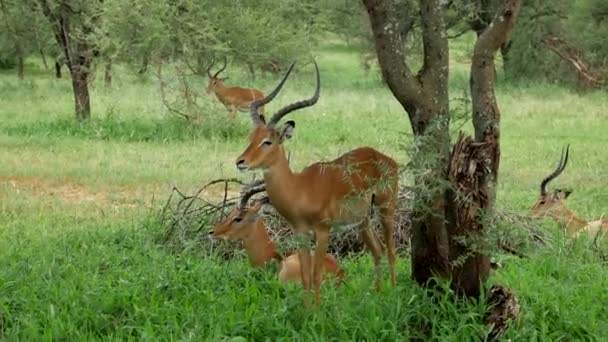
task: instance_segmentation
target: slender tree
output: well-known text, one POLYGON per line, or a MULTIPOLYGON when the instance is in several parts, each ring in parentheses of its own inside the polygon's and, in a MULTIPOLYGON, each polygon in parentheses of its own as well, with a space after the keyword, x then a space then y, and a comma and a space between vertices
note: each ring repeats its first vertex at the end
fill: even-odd
MULTIPOLYGON (((42 12, 48 20, 56 41, 60 48, 70 73, 75 103, 75 112, 77 120, 86 120, 90 118, 90 98, 88 85, 91 72, 91 67, 94 57, 97 53, 96 47, 90 39, 94 31, 99 9, 100 2, 96 0, 91 1, 81 0, 38 0, 42 12)), ((59 69, 56 63, 56 69, 60 73, 59 69)))

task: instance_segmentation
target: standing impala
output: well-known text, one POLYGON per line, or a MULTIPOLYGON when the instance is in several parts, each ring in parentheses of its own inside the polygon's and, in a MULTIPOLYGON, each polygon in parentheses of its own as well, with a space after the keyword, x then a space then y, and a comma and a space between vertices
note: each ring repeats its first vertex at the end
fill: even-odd
POLYGON ((576 216, 573 211, 568 208, 565 202, 572 191, 557 189, 547 193, 547 184, 562 173, 568 163, 569 144, 562 153, 560 161, 556 169, 543 180, 540 185, 540 197, 531 209, 532 217, 544 217, 548 216, 552 218, 559 224, 564 227, 570 236, 577 237, 583 232, 587 233, 594 236, 600 232, 608 232, 608 219, 587 221, 576 216))
POLYGON ((257 108, 270 102, 279 92, 293 68, 295 62, 290 67, 277 87, 266 97, 252 103, 250 113, 254 127, 249 136, 249 147, 237 158, 236 165, 239 170, 263 170, 267 194, 273 206, 290 224, 298 235, 303 236, 312 231, 316 238, 316 251, 312 262, 308 244, 298 250, 302 268, 302 279, 305 290, 304 302, 308 307, 312 276, 316 305, 320 304, 320 288, 323 263, 328 246, 330 228, 342 226, 359 226, 362 239, 372 254, 375 266, 376 275, 375 279, 376 289, 380 286, 379 264, 383 250, 376 244, 369 228, 369 213, 370 201, 378 210, 386 242, 392 285, 396 285, 395 264, 395 248, 393 238, 393 224, 397 202, 398 182, 398 165, 393 159, 369 147, 356 148, 332 161, 311 164, 300 172, 293 172, 289 167, 283 146, 285 140, 291 138, 295 125, 294 121, 287 121, 282 129, 278 130, 275 126, 287 114, 296 110, 314 105, 318 101, 320 90, 320 79, 318 67, 315 62, 316 80, 316 89, 314 95, 309 99, 293 103, 281 109, 266 122, 263 116, 258 112, 257 108))
POLYGON ((213 76, 210 71, 214 64, 213 61, 206 71, 209 77, 209 81, 207 89, 207 93, 213 92, 221 103, 228 109, 230 118, 234 119, 236 111, 247 111, 252 101, 263 98, 264 96, 263 92, 259 90, 251 88, 229 87, 224 86, 223 81, 229 78, 223 78, 218 76, 226 67, 226 59, 224 59, 224 64, 213 76))
MULTIPOLYGON (((250 207, 246 204, 251 196, 265 190, 263 186, 252 188, 243 193, 239 206, 233 209, 224 220, 215 225, 209 233, 210 237, 242 242, 252 267, 262 267, 273 260, 280 261, 280 266, 278 275, 280 282, 302 282, 301 273, 301 264, 298 254, 291 254, 284 258, 277 253, 275 244, 270 237, 264 219, 258 213, 262 206, 269 203, 268 197, 261 198, 250 207)), ((339 266, 336 260, 330 255, 326 255, 324 262, 326 272, 334 274, 337 280, 337 287, 344 277, 344 272, 339 266)))

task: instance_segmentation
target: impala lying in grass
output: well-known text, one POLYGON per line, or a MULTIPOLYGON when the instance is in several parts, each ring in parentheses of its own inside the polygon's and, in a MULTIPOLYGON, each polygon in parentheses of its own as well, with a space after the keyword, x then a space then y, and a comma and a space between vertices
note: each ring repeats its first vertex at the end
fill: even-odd
MULTIPOLYGON (((256 201, 250 208, 246 203, 254 194, 264 191, 264 185, 254 187, 243 193, 239 206, 233 209, 224 220, 218 223, 209 233, 210 237, 242 242, 252 267, 263 267, 273 260, 280 261, 278 276, 281 282, 302 282, 301 273, 301 263, 298 254, 290 254, 284 258, 277 252, 275 244, 271 238, 264 220, 259 214, 261 207, 269 203, 268 196, 256 201)), ((340 267, 335 259, 330 255, 325 255, 323 263, 325 272, 333 275, 337 278, 336 287, 341 282, 344 276, 344 272, 340 267)))
POLYGON ((570 236, 577 237, 582 233, 587 233, 594 236, 601 232, 603 233, 608 232, 608 219, 602 219, 590 221, 577 217, 575 213, 567 207, 566 200, 572 192, 568 190, 557 189, 547 192, 547 185, 564 171, 568 161, 569 151, 569 146, 566 146, 565 150, 562 151, 562 155, 559 163, 557 167, 553 172, 543 179, 540 185, 540 197, 531 209, 531 217, 550 217, 556 221, 560 226, 564 227, 570 236))

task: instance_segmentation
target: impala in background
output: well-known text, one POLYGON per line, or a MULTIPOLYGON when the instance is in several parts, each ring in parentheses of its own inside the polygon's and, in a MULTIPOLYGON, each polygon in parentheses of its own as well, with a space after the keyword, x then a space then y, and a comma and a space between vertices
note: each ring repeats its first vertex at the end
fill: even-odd
MULTIPOLYGON (((226 87, 223 82, 229 78, 225 77, 219 77, 220 73, 225 70, 227 63, 225 58, 223 65, 215 74, 211 75, 211 69, 214 64, 214 60, 207 69, 207 73, 209 77, 209 81, 207 89, 207 93, 214 93, 219 101, 224 105, 229 112, 230 119, 234 119, 237 111, 247 112, 250 106, 253 101, 264 97, 264 93, 258 89, 237 87, 226 87)), ((263 113, 263 107, 261 111, 263 113)))
POLYGON ((589 221, 577 217, 573 211, 566 206, 566 200, 572 192, 568 190, 557 189, 547 192, 547 185, 564 171, 568 161, 569 151, 569 144, 562 152, 560 161, 556 169, 543 180, 540 185, 540 197, 531 209, 531 217, 550 217, 556 221, 560 226, 564 227, 570 236, 577 237, 583 232, 594 236, 601 232, 608 232, 608 219, 604 219, 589 221))

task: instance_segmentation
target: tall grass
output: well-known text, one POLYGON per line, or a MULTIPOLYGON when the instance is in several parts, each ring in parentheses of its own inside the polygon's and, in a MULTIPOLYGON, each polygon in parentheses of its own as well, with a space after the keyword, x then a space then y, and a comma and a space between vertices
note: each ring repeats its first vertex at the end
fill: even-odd
MULTIPOLYGON (((301 288, 279 285, 274 267, 253 271, 244 259, 225 261, 216 257, 166 250, 156 242, 161 227, 153 217, 174 185, 188 191, 218 177, 250 178, 235 171, 234 158, 243 150, 250 124, 245 113, 232 123, 212 96, 201 95, 201 105, 209 108, 208 119, 198 125, 190 125, 171 115, 161 104, 155 78, 140 79, 119 67, 112 90, 95 83, 92 90, 93 121, 85 123, 74 122, 71 90, 67 80, 55 80, 33 64, 28 64, 25 81, 19 82, 13 74, 0 74, 0 295, 0 339, 13 340, 220 340, 224 338, 318 340, 394 340, 408 337, 447 340, 482 340, 489 330, 480 321, 486 306, 475 302, 454 302, 449 292, 432 296, 409 280, 409 259, 398 261, 398 287, 393 289, 385 283, 381 292, 373 292, 370 256, 343 260, 348 276, 342 288, 324 287, 322 308, 311 311, 303 309, 301 288)), ((572 154, 567 170, 555 182, 555 186, 574 188, 569 204, 584 219, 606 215, 608 177, 606 94, 599 92, 583 95, 549 84, 501 84, 497 94, 502 113, 502 156, 499 180, 499 208, 524 213, 537 198, 539 181, 556 165, 561 146, 570 142, 572 154)), ((536 250, 527 260, 499 255, 504 267, 493 274, 490 282, 510 286, 522 301, 522 317, 506 335, 513 340, 602 340, 608 337, 606 251, 589 240, 570 241, 551 224, 545 225, 555 244, 536 250)), ((296 170, 316 160, 329 159, 356 146, 370 145, 391 155, 400 162, 408 161, 402 147, 412 141, 405 113, 374 73, 367 75, 359 68, 356 54, 350 49, 332 42, 316 56, 321 69, 323 93, 317 106, 292 114, 297 123, 296 137, 287 143, 296 170)), ((291 101, 311 95, 314 87, 311 64, 301 66, 269 112, 291 101)), ((450 86, 455 105, 468 86, 467 49, 471 49, 467 41, 456 43, 450 86)), ((243 84, 269 90, 277 82, 273 76, 252 81, 241 71, 229 69, 231 84, 243 84)), ((202 94, 206 80, 198 80, 202 94)))

